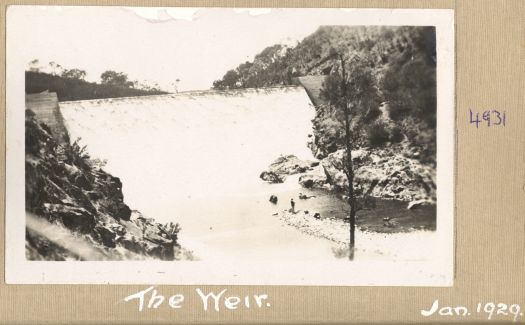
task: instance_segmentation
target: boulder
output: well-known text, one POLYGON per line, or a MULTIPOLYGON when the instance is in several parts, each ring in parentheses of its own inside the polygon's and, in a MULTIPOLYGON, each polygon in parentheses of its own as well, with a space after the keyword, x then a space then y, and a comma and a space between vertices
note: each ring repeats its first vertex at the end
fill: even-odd
POLYGON ((88 191, 92 190, 92 181, 87 178, 83 173, 80 173, 76 175, 73 182, 76 186, 80 188, 88 191))
POLYGON ((261 173, 260 178, 271 183, 281 183, 286 179, 286 175, 290 175, 302 173, 312 170, 320 162, 312 161, 304 161, 300 159, 293 155, 282 155, 275 160, 268 168, 267 170, 261 173))
POLYGON ((299 193, 299 199, 303 200, 307 200, 313 198, 317 197, 314 195, 308 195, 301 193, 299 193))
POLYGON ((415 209, 416 209, 423 206, 427 206, 435 204, 436 203, 431 200, 425 199, 420 199, 422 200, 417 200, 409 202, 407 208, 408 210, 415 209))
POLYGON ((98 236, 101 242, 107 247, 111 248, 115 248, 116 246, 115 240, 116 236, 116 233, 112 230, 105 226, 96 226, 95 228, 95 232, 98 236))
POLYGON ((344 172, 344 161, 346 157, 344 150, 339 150, 335 152, 330 154, 326 158, 322 160, 321 164, 324 170, 324 172, 327 178, 327 181, 339 190, 344 190, 342 189, 348 188, 348 180, 344 172))
POLYGON ((277 196, 273 195, 271 195, 269 201, 274 204, 275 204, 279 201, 278 200, 277 196))
POLYGON ((270 183, 283 183, 283 182, 285 178, 284 176, 277 175, 276 173, 269 171, 263 171, 260 175, 260 177, 261 179, 270 183))
POLYGON ((117 239, 117 242, 123 247, 128 250, 135 253, 140 254, 144 254, 146 253, 143 241, 134 236, 129 233, 126 234, 126 235, 117 239))
POLYGON ((317 167, 317 168, 304 174, 300 176, 298 181, 300 185, 306 188, 322 188, 323 186, 327 181, 327 177, 322 167, 317 167))

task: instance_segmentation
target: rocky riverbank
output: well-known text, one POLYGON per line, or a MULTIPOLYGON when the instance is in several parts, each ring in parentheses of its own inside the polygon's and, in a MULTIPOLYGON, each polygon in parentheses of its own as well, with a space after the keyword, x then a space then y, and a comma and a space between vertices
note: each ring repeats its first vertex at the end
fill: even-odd
MULTIPOLYGON (((409 202, 421 202, 418 204, 433 204, 436 199, 436 171, 432 166, 423 164, 416 159, 409 157, 401 146, 377 149, 363 148, 352 151, 352 158, 354 166, 354 189, 358 197, 365 195, 378 198, 399 200, 409 202)), ((345 151, 341 149, 321 160, 322 172, 315 170, 304 174, 298 181, 305 187, 318 187, 345 193, 348 188, 348 180, 344 172, 344 163, 346 159, 345 151)))
MULTIPOLYGON (((373 197, 371 198, 389 199, 407 202, 407 208, 413 208, 417 206, 436 204, 436 171, 432 166, 423 164, 416 159, 410 157, 400 145, 395 147, 378 149, 362 148, 352 151, 355 177, 354 182, 354 189, 358 198, 373 197)), ((304 162, 292 155, 282 156, 277 159, 261 174, 261 178, 269 182, 282 182, 287 175, 300 174, 299 182, 303 187, 311 189, 324 189, 344 196, 348 188, 348 180, 344 172, 344 163, 346 159, 345 151, 341 149, 318 161, 310 161, 304 162)))
MULTIPOLYGON (((419 230, 436 230, 436 199, 435 170, 432 166, 423 164, 410 155, 409 151, 400 145, 389 148, 361 148, 352 152, 355 173, 354 186, 357 202, 357 226, 360 231, 380 233, 404 233, 419 230)), ((294 198, 296 206, 295 213, 287 210, 281 211, 275 214, 287 224, 293 226, 306 233, 339 242, 333 235, 340 228, 347 230, 338 232, 347 235, 348 225, 343 221, 348 217, 349 211, 346 194, 348 187, 348 181, 344 171, 345 152, 341 149, 328 155, 319 161, 302 162, 293 155, 281 156, 260 176, 272 174, 274 178, 284 180, 289 175, 296 175, 304 191, 294 198)), ((274 201, 280 198, 272 197, 274 201)), ((265 179, 271 183, 272 179, 265 179)))
POLYGON ((48 127, 37 120, 32 111, 26 109, 26 161, 25 165, 26 181, 26 212, 28 213, 26 231, 26 257, 31 260, 94 260, 153 259, 168 260, 193 259, 193 254, 178 244, 178 234, 181 229, 176 223, 160 224, 136 211, 132 211, 124 202, 121 180, 102 170, 103 162, 90 158, 85 147, 81 147, 77 142, 58 143, 53 137, 48 127), (79 245, 83 245, 87 249, 79 249, 79 245))

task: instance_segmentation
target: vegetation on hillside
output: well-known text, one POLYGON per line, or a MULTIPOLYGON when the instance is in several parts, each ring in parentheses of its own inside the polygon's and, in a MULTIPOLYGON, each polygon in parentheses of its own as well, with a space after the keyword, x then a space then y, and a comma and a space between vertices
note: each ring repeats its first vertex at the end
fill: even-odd
POLYGON ((56 92, 60 101, 95 99, 166 94, 156 83, 152 85, 130 80, 127 74, 110 70, 103 72, 100 77, 100 83, 90 82, 85 80, 87 74, 85 70, 75 68, 71 69, 66 69, 59 64, 54 62, 49 62, 47 66, 42 66, 39 61, 35 59, 29 63, 28 69, 25 73, 25 90, 27 94, 38 93, 45 91, 56 92))
POLYGON ((92 99, 111 98, 149 95, 166 94, 166 92, 155 90, 149 90, 137 89, 130 87, 123 87, 112 84, 101 84, 89 82, 81 79, 48 74, 48 73, 25 71, 25 90, 27 94, 38 93, 45 91, 56 92, 58 97, 59 101, 67 101, 92 99))

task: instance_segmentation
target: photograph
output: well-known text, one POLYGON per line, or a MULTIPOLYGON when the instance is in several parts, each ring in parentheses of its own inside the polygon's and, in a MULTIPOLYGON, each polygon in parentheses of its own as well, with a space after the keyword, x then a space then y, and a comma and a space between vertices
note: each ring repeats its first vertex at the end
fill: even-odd
POLYGON ((213 284, 410 285, 451 286, 453 277, 454 52, 453 15, 450 10, 284 9, 246 8, 184 8, 9 6, 7 13, 7 143, 6 277, 14 283, 124 283, 213 284))

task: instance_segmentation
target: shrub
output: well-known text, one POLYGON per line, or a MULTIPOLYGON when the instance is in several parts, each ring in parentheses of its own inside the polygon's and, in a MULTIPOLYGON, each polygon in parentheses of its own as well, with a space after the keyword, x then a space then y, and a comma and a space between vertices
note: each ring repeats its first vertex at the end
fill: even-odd
POLYGON ((391 131, 390 137, 390 141, 393 143, 397 143, 402 141, 404 139, 404 135, 400 127, 396 126, 395 125, 391 131))
POLYGON ((368 128, 367 135, 368 142, 370 146, 380 146, 384 144, 389 141, 390 136, 389 132, 388 132, 385 124, 380 122, 378 122, 373 124, 368 128))

